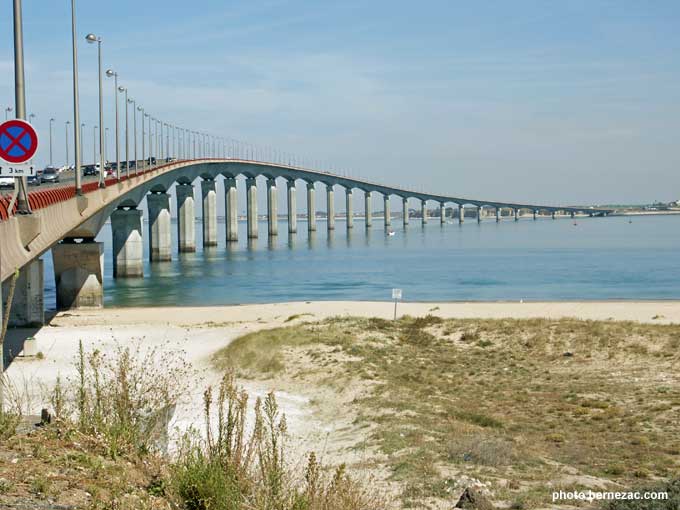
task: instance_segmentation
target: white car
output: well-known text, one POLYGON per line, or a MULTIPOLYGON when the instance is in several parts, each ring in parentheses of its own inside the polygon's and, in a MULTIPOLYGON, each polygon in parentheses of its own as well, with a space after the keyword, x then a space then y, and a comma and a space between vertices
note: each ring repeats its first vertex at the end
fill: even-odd
POLYGON ((4 177, 0 177, 0 188, 14 188, 15 178, 13 177, 6 177, 2 176, 4 177))

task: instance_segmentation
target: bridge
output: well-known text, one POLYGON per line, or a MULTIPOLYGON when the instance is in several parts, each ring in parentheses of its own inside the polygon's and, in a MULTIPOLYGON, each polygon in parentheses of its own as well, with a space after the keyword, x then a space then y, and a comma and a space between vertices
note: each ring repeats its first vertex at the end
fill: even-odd
POLYGON ((504 208, 517 222, 526 210, 535 221, 538 215, 605 216, 612 210, 597 208, 511 203, 426 193, 293 165, 230 157, 207 157, 160 162, 152 164, 142 162, 118 177, 112 177, 101 183, 96 181, 85 183, 79 195, 73 186, 62 186, 28 193, 32 214, 18 214, 7 197, 0 197, 0 238, 2 242, 1 279, 4 283, 16 270, 20 271, 12 307, 11 324, 18 326, 43 322, 43 283, 41 255, 52 249, 58 308, 101 307, 103 300, 103 243, 94 241, 104 224, 110 219, 112 232, 113 273, 115 278, 143 278, 143 236, 148 235, 151 262, 171 260, 172 249, 170 191, 174 185, 177 215, 176 239, 179 253, 196 251, 194 182, 200 179, 203 240, 204 247, 217 245, 217 180, 223 178, 226 219, 226 242, 238 241, 237 176, 245 177, 247 238, 258 238, 257 181, 266 180, 268 236, 278 236, 278 184, 287 186, 288 233, 297 233, 296 183, 301 180, 305 185, 307 209, 307 231, 316 231, 316 184, 321 183, 326 192, 326 229, 335 230, 335 185, 345 189, 346 229, 354 228, 353 193, 356 188, 364 192, 365 226, 371 228, 373 219, 372 197, 375 192, 383 197, 384 227, 389 228, 393 219, 390 211, 392 196, 401 199, 403 225, 410 223, 408 202, 411 198, 421 202, 420 222, 428 223, 428 202, 438 203, 440 223, 446 223, 446 208, 449 203, 458 207, 458 222, 464 222, 466 207, 476 209, 476 220, 481 223, 484 211, 492 211, 500 222, 504 208), (147 197, 148 233, 143 231, 140 204, 147 197))

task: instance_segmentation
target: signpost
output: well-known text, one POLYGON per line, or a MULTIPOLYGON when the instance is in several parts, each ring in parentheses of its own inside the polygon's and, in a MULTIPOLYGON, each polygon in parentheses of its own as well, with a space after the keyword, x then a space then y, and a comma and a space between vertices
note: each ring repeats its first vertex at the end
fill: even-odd
POLYGON ((397 305, 398 301, 402 299, 402 289, 394 288, 392 290, 392 299, 394 299, 394 320, 396 320, 397 314, 397 305))
POLYGON ((0 158, 9 165, 2 165, 0 172, 0 176, 13 177, 23 177, 29 175, 34 175, 35 171, 34 167, 29 163, 36 153, 38 146, 38 136, 31 124, 21 119, 13 119, 0 124, 0 158))

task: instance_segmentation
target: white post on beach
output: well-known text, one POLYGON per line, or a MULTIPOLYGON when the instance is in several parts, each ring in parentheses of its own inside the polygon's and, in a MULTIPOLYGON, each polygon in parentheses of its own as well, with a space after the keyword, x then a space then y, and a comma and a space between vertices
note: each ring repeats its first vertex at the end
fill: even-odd
POLYGON ((397 316, 397 302, 402 299, 402 289, 393 288, 392 291, 392 299, 394 299, 394 320, 396 320, 397 316))

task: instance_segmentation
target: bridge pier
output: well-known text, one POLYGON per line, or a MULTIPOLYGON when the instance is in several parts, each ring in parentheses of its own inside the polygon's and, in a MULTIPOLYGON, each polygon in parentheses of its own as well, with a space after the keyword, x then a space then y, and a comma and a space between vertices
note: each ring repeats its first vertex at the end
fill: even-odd
POLYGON ((575 218, 575 213, 576 212, 572 211, 570 212, 570 216, 572 219, 575 218))
POLYGON ((533 219, 534 221, 537 220, 538 210, 533 210, 533 219))
POLYGON ((203 218, 202 222, 203 228, 203 246, 208 247, 217 246, 217 223, 216 190, 215 181, 212 179, 204 179, 201 181, 202 199, 202 208, 203 218))
POLYGON ((517 221, 519 220, 519 209, 514 209, 514 220, 517 221))
POLYGON ((442 202, 440 204, 440 224, 443 225, 446 223, 446 213, 445 204, 446 203, 442 202))
POLYGON ((334 196, 334 190, 333 185, 328 185, 326 190, 327 194, 327 230, 331 231, 335 229, 335 219, 334 196))
POLYGON ((353 202, 352 189, 346 188, 346 217, 347 229, 353 229, 353 202))
POLYGON ((428 220, 427 204, 427 200, 421 199, 421 215, 422 225, 423 225, 427 224, 428 220))
POLYGON ((226 242, 233 242, 238 241, 238 204, 236 179, 233 177, 227 177, 224 179, 225 193, 225 204, 226 226, 226 242))
POLYGON ((390 199, 390 195, 388 194, 384 194, 383 196, 384 208, 384 226, 386 227, 390 227, 391 225, 391 218, 390 199))
POLYGON ((171 253, 171 218, 169 200, 169 195, 165 192, 151 192, 147 197, 147 203, 149 222, 149 234, 150 256, 150 261, 170 261, 172 257, 171 253))
POLYGON ((291 234, 297 232, 297 217, 296 194, 296 185, 295 180, 287 181, 287 185, 288 225, 288 232, 291 234))
POLYGON ((495 210, 495 216, 496 222, 500 222, 501 218, 501 211, 499 207, 496 207, 495 210))
POLYGON ((464 222, 465 213, 465 209, 463 204, 459 204, 458 211, 459 220, 459 224, 463 224, 464 222))
POLYGON ((403 214, 403 226, 405 227, 409 225, 409 215, 408 198, 403 197, 405 198, 402 198, 403 214))
POLYGON ((258 236, 258 223, 257 200, 257 193, 256 178, 247 178, 246 181, 247 215, 247 236, 251 239, 256 239, 258 236))
POLYGON ((371 191, 364 191, 365 205, 365 224, 366 228, 372 228, 372 218, 371 195, 371 191))
POLYGON ((269 236, 278 236, 278 215, 277 200, 278 196, 277 194, 276 179, 267 179, 267 186, 268 230, 269 236))
POLYGON ((143 277, 143 248, 142 225, 142 211, 135 208, 126 209, 120 208, 111 213, 112 246, 113 250, 113 278, 143 277))
POLYGON ((481 206, 477 206, 477 222, 480 223, 481 223, 482 219, 482 208, 481 206))
POLYGON ((103 243, 94 241, 94 238, 88 238, 77 244, 73 239, 66 239, 53 247, 52 252, 55 280, 57 307, 60 310, 83 308, 101 308, 103 304, 103 282, 104 248, 103 243))
POLYGON ((551 213, 551 217, 554 221, 556 218, 556 213, 557 212, 553 211, 551 213))
MULTIPOLYGON (((8 320, 8 325, 14 327, 29 327, 42 326, 44 322, 44 276, 42 259, 36 259, 20 269, 14 292, 13 298, 8 320)), ((3 293, 2 312, 6 308, 11 278, 3 283, 3 293)))
POLYGON ((315 196, 315 186, 313 182, 307 182, 307 205, 308 227, 308 231, 311 232, 316 231, 316 219, 315 196))
POLYGON ((177 204, 177 220, 178 248, 179 252, 196 252, 195 227, 195 213, 194 188, 191 183, 178 183, 175 189, 177 204))

